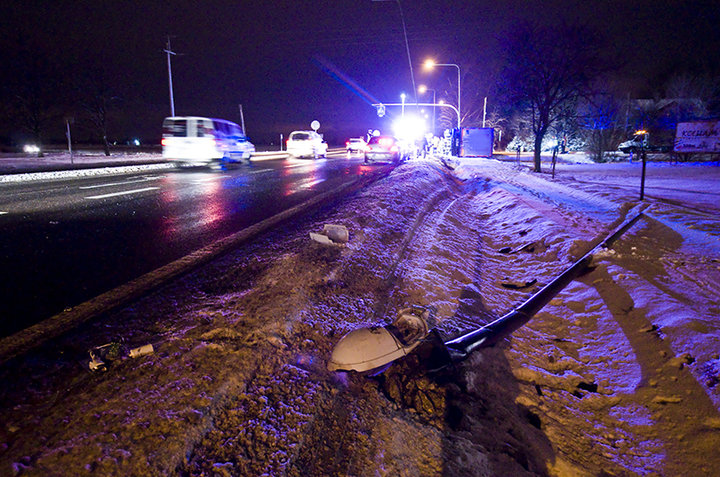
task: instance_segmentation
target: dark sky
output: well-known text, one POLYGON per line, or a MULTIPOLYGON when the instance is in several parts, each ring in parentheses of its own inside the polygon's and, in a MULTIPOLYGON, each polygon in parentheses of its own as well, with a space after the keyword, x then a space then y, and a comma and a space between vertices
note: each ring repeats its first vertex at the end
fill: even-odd
MULTIPOLYGON (((32 71, 41 71, 45 88, 58 103, 81 96, 88 78, 100 78, 116 98, 110 132, 117 139, 132 136, 158 140, 162 118, 169 114, 166 55, 162 52, 169 34, 177 56, 172 59, 176 114, 220 117, 240 122, 238 103, 243 105, 248 134, 260 144, 318 120, 327 136, 360 135, 370 127, 386 127, 388 118, 379 119, 366 100, 328 72, 328 66, 360 86, 369 96, 385 102, 397 101, 401 92, 413 93, 397 3, 366 0, 262 1, 110 1, 19 0, 4 2, 0 9, 0 76, 3 102, 8 105, 14 89, 32 71)), ((502 42, 522 20, 582 22, 596 28, 607 37, 608 52, 626 61, 620 74, 632 95, 648 94, 666 77, 680 71, 717 73, 720 62, 720 1, 542 1, 496 0, 456 1, 402 0, 417 85, 422 83, 439 88, 455 79, 455 69, 443 68, 430 75, 419 66, 427 56, 476 71, 490 93, 493 74, 503 65, 502 42)), ((0 139, 15 137, 17 126, 3 107, 0 122, 0 139)), ((56 136, 64 120, 56 116, 47 127, 56 136)))

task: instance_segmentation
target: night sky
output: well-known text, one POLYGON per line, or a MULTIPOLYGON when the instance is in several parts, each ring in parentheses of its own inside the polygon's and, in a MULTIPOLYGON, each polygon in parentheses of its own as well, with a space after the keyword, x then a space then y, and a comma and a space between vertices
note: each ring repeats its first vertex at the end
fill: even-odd
MULTIPOLYGON (((53 116, 46 126, 48 138, 62 138, 63 117, 79 117, 77 102, 90 80, 104 84, 114 97, 109 134, 113 140, 140 137, 147 141, 159 141, 161 120, 170 112, 165 47, 168 34, 178 55, 172 59, 176 114, 220 117, 240 122, 238 105, 242 103, 248 135, 258 144, 272 141, 296 128, 307 129, 313 118, 321 122, 321 130, 332 143, 373 128, 386 128, 390 118, 379 118, 368 102, 374 99, 386 102, 398 101, 401 91, 413 96, 398 3, 366 0, 221 2, 205 1, 15 1, 5 1, 0 8, 0 95, 0 142, 17 141, 19 128, 8 105, 20 84, 35 71, 52 101, 53 116), (364 93, 343 83, 340 78, 351 79, 364 93)), ((429 75, 420 65, 428 56, 445 63, 458 63, 463 70, 473 72, 491 107, 502 99, 492 97, 497 76, 507 58, 502 44, 519 23, 528 20, 550 23, 565 21, 590 25, 606 37, 608 57, 621 60, 617 75, 633 97, 649 96, 668 76, 681 71, 717 75, 720 62, 720 1, 564 1, 402 1, 416 83, 441 90, 455 80, 456 70, 442 67, 429 75)))

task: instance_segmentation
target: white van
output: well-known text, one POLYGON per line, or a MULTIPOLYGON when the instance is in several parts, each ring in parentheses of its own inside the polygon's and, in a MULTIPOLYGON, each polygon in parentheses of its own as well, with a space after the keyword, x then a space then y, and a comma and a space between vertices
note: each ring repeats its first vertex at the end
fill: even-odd
POLYGON ((289 136, 286 143, 287 147, 287 151, 290 156, 297 157, 310 157, 314 158, 326 156, 328 145, 323 140, 322 136, 315 131, 293 131, 289 136))
POLYGON ((241 128, 235 123, 226 120, 211 118, 188 116, 190 117, 169 117, 164 119, 162 141, 163 157, 179 166, 218 166, 223 162, 249 161, 250 157, 255 151, 254 146, 243 133, 241 128))

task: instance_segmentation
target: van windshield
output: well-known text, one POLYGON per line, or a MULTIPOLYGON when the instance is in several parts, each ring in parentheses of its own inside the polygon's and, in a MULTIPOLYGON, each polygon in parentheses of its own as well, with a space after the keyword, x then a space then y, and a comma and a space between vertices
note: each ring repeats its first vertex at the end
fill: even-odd
POLYGON ((294 140, 308 140, 310 139, 310 135, 307 133, 296 133, 292 135, 291 139, 294 140))
POLYGON ((168 137, 187 137, 187 120, 183 119, 176 119, 174 120, 168 120, 164 121, 163 126, 163 136, 168 137))

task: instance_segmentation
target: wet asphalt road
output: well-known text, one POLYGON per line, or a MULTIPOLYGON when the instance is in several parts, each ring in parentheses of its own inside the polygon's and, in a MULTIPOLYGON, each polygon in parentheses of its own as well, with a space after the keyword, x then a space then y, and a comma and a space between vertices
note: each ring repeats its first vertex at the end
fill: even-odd
POLYGON ((202 170, 178 170, 55 181, 0 185, 0 288, 2 295, 0 306, 0 336, 6 336, 87 300, 202 247, 300 203, 317 194, 332 190, 360 175, 373 173, 378 166, 364 166, 360 157, 348 157, 343 153, 319 160, 295 159, 264 161, 220 171, 202 170))

